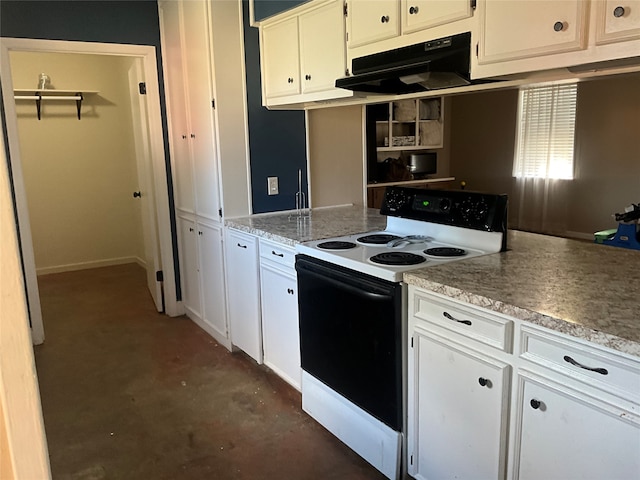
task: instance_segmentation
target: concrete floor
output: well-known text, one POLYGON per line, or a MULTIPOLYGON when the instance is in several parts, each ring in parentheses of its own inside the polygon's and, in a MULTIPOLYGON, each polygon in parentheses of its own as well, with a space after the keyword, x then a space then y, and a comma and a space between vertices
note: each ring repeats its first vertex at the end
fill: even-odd
POLYGON ((186 317, 172 318, 156 313, 146 287, 144 271, 136 264, 41 276, 39 282, 46 337, 45 344, 35 348, 36 360, 52 469, 54 479, 382 479, 382 475, 329 433, 302 411, 300 394, 270 371, 241 353, 229 353, 186 317))

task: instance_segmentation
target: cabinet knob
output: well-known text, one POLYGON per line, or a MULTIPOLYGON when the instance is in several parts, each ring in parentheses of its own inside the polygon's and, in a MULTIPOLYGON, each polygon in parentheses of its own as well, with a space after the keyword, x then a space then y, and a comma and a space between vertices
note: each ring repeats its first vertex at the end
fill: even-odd
POLYGON ((187 137, 187 135, 182 135, 182 139, 186 139, 187 137))
POLYGON ((617 6, 614 10, 613 13, 614 17, 618 18, 624 16, 625 12, 625 8, 621 6, 617 6))
POLYGON ((536 410, 539 409, 542 403, 539 400, 535 399, 531 399, 530 404, 531 407, 536 410))
POLYGON ((191 139, 192 138, 195 138, 196 137, 195 134, 191 133, 193 134, 190 134, 191 139))
POLYGON ((194 230, 191 226, 189 229, 189 232, 194 232, 194 230))
POLYGON ((488 379, 481 377, 478 380, 479 384, 483 387, 487 386, 485 387, 491 388, 491 381, 488 379))
POLYGON ((417 14, 419 10, 419 7, 415 6, 411 6, 409 10, 409 14, 414 15, 412 14, 417 14))
POLYGON ((554 31, 559 32, 565 29, 565 25, 564 22, 558 21, 557 23, 556 21, 553 27, 554 31))
POLYGON ((288 295, 289 294, 294 294, 294 290, 289 288, 287 290, 288 295))
POLYGON ((133 192, 133 197, 136 198, 141 198, 141 192, 139 191, 135 192, 133 192))
POLYGON ((289 77, 287 80, 287 82, 291 84, 294 81, 293 78, 289 77))
POLYGON ((311 75, 307 74, 306 76, 305 74, 305 79, 307 80, 311 80, 311 75))
POLYGON ((381 23, 388 23, 389 21, 389 16, 387 15, 381 17, 381 23))
POLYGON ((203 235, 203 232, 202 231, 198 231, 198 235, 203 235))
POLYGON ((237 243, 237 246, 241 248, 246 249, 247 247, 247 245, 243 245, 239 243, 237 243))

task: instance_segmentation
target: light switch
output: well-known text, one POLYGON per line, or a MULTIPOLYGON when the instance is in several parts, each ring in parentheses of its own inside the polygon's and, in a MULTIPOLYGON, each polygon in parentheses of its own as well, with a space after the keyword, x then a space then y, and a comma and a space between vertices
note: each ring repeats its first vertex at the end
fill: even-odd
POLYGON ((267 178, 268 182, 268 195, 275 195, 279 194, 278 181, 278 177, 269 177, 267 178))

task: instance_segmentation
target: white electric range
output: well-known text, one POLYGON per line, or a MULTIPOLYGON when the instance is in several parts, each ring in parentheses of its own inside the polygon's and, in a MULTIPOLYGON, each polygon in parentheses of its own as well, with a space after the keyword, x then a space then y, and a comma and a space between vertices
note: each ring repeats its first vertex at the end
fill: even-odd
POLYGON ((297 274, 302 377, 302 403, 305 411, 390 479, 399 478, 403 471, 403 441, 405 428, 407 335, 406 322, 406 286, 402 281, 403 274, 408 271, 499 252, 506 249, 507 196, 458 191, 443 191, 390 187, 386 191, 381 213, 388 216, 385 231, 308 242, 297 246, 296 265, 297 274))

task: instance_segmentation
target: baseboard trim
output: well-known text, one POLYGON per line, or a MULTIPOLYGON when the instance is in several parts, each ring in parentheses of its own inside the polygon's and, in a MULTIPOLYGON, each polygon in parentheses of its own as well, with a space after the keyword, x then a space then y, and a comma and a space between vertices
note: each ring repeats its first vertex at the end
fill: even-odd
POLYGON ((36 268, 36 275, 42 275, 74 271, 111 266, 135 263, 146 269, 146 262, 138 256, 131 256, 129 257, 123 257, 85 262, 48 267, 36 268))

